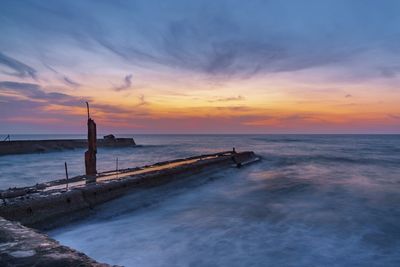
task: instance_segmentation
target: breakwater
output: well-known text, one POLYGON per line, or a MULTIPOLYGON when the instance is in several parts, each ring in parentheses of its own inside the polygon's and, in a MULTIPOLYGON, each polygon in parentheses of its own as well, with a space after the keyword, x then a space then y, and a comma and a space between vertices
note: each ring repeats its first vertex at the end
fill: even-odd
POLYGON ((46 229, 55 227, 70 220, 85 216, 90 209, 98 205, 132 192, 136 189, 155 186, 192 175, 208 171, 217 171, 229 167, 239 167, 260 159, 252 152, 237 152, 228 151, 224 152, 168 161, 146 166, 115 171, 104 172, 97 175, 95 183, 87 183, 86 176, 78 176, 67 180, 63 179, 40 184, 29 187, 9 189, 1 192, 2 202, 0 206, 0 216, 10 220, 16 220, 27 226, 46 229))
MULTIPOLYGON (((40 153, 61 150, 80 148, 86 148, 88 145, 87 139, 61 139, 59 140, 28 140, 6 141, 0 142, 0 155, 20 154, 35 153, 40 153)), ((115 138, 111 139, 97 139, 97 147, 124 147, 135 146, 136 144, 133 138, 115 138)))

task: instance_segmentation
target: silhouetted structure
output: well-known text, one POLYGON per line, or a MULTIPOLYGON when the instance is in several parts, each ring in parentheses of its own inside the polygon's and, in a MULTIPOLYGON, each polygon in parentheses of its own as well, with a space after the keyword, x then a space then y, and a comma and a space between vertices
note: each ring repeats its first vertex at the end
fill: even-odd
POLYGON ((86 102, 87 106, 88 120, 87 124, 88 126, 88 149, 85 153, 85 163, 86 175, 88 176, 87 181, 88 182, 94 182, 96 179, 97 170, 96 169, 96 155, 97 151, 96 142, 97 139, 96 124, 90 117, 89 106, 88 102, 86 102))
POLYGON ((103 136, 104 139, 108 141, 115 141, 116 139, 114 135, 112 134, 107 135, 103 136))

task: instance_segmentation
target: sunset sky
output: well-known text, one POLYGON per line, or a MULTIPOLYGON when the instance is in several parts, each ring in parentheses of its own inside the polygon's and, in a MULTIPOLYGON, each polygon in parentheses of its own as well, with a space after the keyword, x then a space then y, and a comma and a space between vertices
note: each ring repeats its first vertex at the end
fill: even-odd
POLYGON ((90 101, 94 118, 101 133, 400 133, 400 0, 310 0, 230 1, 204 0, 79 1, 29 1, 1 0, 0 6, 0 134, 35 133, 86 133, 85 101, 90 101))

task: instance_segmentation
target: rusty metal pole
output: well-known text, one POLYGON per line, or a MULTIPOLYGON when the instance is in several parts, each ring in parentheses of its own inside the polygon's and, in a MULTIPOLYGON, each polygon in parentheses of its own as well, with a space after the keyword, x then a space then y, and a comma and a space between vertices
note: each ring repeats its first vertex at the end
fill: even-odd
POLYGON ((87 102, 86 101, 87 108, 88 122, 87 120, 88 130, 88 149, 85 153, 85 164, 87 180, 85 181, 88 183, 95 182, 96 180, 96 176, 97 172, 96 168, 96 164, 97 144, 96 146, 97 136, 96 123, 90 117, 89 107, 89 103, 87 102))
POLYGON ((65 167, 66 181, 66 189, 68 190, 69 185, 68 182, 69 177, 68 174, 67 162, 65 162, 65 167))
POLYGON ((85 102, 87 107, 87 113, 88 121, 90 118, 90 114, 89 107, 89 103, 87 102, 85 102))

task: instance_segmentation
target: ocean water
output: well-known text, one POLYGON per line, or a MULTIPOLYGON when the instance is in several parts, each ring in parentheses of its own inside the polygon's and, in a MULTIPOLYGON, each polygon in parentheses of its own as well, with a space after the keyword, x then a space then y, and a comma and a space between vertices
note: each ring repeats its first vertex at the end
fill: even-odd
MULTIPOLYGON (((400 135, 196 135, 149 136, 135 136, 136 143, 144 145, 137 148, 99 150, 99 170, 113 169, 118 156, 121 168, 145 164, 162 160, 230 149, 234 146, 239 150, 252 150, 262 156, 263 161, 241 169, 232 169, 196 176, 160 187, 142 191, 113 201, 94 209, 90 217, 50 231, 49 235, 64 244, 79 250, 101 262, 127 266, 400 266, 400 135)), ((0 184, 4 188, 14 185, 26 185, 51 178, 64 177, 63 165, 66 160, 70 167, 70 173, 79 174, 83 171, 83 149, 51 153, 0 157, 0 184)))

